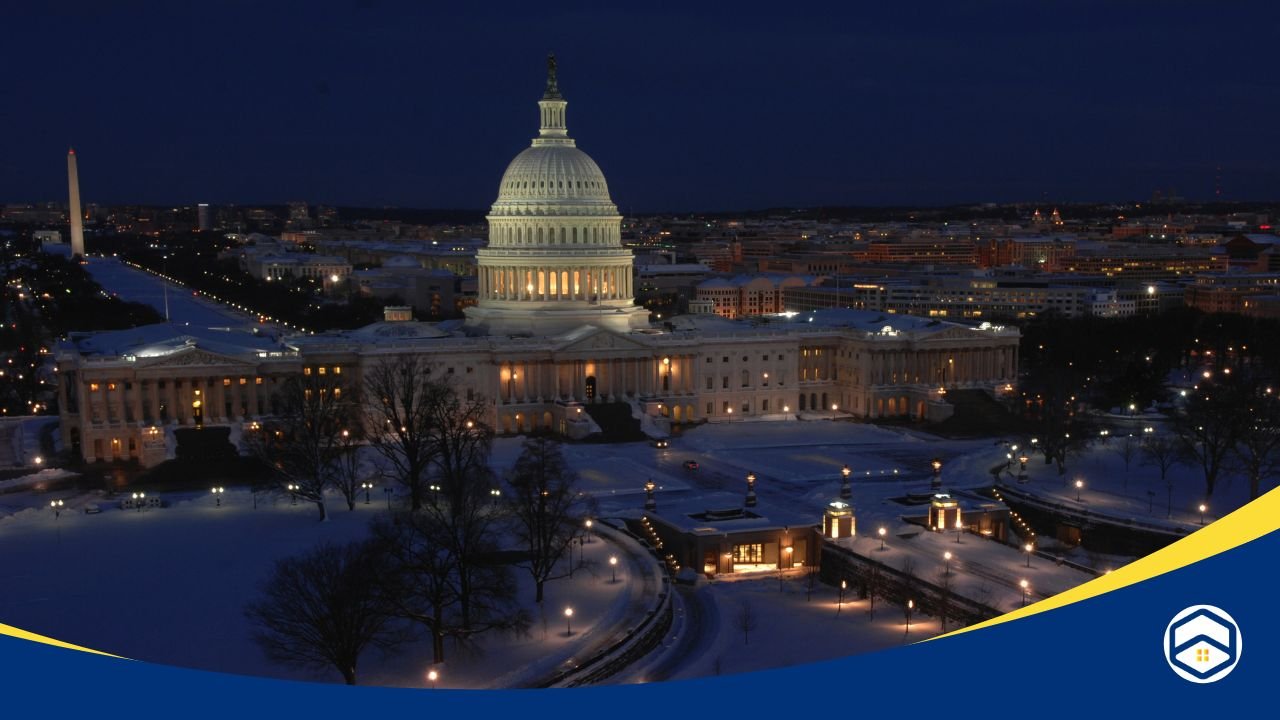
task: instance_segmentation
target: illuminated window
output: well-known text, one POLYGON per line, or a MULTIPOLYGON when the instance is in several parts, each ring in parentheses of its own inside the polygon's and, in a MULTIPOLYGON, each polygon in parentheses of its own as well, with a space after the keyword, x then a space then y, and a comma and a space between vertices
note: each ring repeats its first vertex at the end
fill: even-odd
POLYGON ((342 370, 340 366, 334 366, 333 369, 333 373, 336 374, 341 374, 341 370, 342 370))
POLYGON ((222 381, 223 387, 228 387, 232 384, 230 378, 226 378, 224 377, 222 381))
POLYGON ((335 398, 339 398, 341 396, 341 392, 342 392, 340 387, 336 387, 333 389, 333 393, 335 398))
POLYGON ((309 367, 304 367, 304 375, 307 376, 311 375, 311 368, 309 367))
POLYGON ((110 391, 114 391, 118 388, 117 387, 116 383, 113 382, 108 384, 108 390, 110 391))
POLYGON ((319 368, 318 366, 318 374, 321 375, 325 375, 326 373, 326 369, 324 366, 320 366, 319 368))
POLYGON ((263 383, 263 378, 259 376, 260 377, 255 377, 255 385, 262 385, 263 383))
POLYGON ((90 391, 94 392, 98 391, 100 387, 98 383, 90 383, 90 391))
POLYGON ((239 385, 243 386, 247 384, 247 378, 243 377, 238 378, 239 385))
POLYGON ((763 563, 763 545, 759 543, 735 545, 733 548, 733 562, 736 564, 756 564, 763 563))

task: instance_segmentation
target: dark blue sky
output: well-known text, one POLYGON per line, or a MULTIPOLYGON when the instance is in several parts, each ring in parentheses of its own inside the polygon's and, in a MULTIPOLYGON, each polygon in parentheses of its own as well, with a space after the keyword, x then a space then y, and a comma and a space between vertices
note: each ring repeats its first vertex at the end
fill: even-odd
POLYGON ((776 206, 918 204, 1026 200, 1053 202, 1142 199, 1171 186, 1190 198, 1211 198, 1219 165, 1224 199, 1276 199, 1280 194, 1279 2, 1157 0, 999 1, 721 4, 715 7, 649 2, 618 10, 601 4, 365 2, 39 3, 40 8, 6 9, 0 55, 7 79, 0 86, 0 202, 65 198, 64 152, 77 147, 85 201, 110 203, 283 202, 483 208, 493 201, 505 163, 535 135, 546 52, 557 52, 571 133, 602 167, 623 212, 668 209, 739 209, 776 206))

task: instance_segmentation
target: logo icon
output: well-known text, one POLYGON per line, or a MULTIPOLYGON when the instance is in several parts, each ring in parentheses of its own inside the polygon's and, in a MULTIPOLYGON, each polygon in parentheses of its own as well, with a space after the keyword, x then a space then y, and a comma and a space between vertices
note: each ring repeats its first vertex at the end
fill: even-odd
POLYGON ((1169 622, 1164 635, 1164 654, 1169 665, 1179 676, 1188 681, 1202 684, 1216 682, 1230 673, 1239 661, 1242 651, 1242 636, 1238 625, 1230 615, 1221 609, 1210 605, 1195 605, 1182 610, 1169 622))

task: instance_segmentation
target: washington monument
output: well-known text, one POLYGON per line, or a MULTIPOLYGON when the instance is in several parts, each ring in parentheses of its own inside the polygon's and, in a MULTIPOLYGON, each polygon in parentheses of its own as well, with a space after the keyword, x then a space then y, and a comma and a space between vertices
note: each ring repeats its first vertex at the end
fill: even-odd
POLYGON ((67 156, 69 193, 69 209, 71 249, 73 258, 83 258, 85 253, 84 247, 83 218, 81 208, 76 155, 74 149, 70 149, 67 156))

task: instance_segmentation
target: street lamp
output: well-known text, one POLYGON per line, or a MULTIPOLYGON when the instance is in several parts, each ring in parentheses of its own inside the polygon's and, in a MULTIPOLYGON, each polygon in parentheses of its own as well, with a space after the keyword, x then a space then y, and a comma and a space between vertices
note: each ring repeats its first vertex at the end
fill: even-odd
POLYGON ((610 565, 612 574, 611 583, 617 583, 616 574, 616 569, 618 562, 617 556, 611 556, 609 560, 610 565))
POLYGON ((883 551, 885 550, 884 538, 885 538, 887 531, 885 527, 881 526, 878 530, 878 534, 881 541, 881 545, 880 550, 883 551))
POLYGON ((662 357, 662 363, 664 370, 664 378, 663 391, 670 391, 671 362, 669 357, 662 357))
POLYGON ((1022 579, 1019 583, 1022 591, 1022 606, 1025 607, 1027 603, 1029 583, 1026 579, 1022 579))
POLYGON ((436 689, 439 676, 438 670, 432 669, 428 671, 427 676, 428 681, 432 684, 432 689, 436 689))
POLYGON ((216 486, 210 489, 215 498, 215 506, 220 508, 222 494, 225 492, 225 488, 220 486, 216 486))
POLYGON ((842 483, 840 493, 840 497, 846 500, 851 498, 851 488, 850 481, 851 471, 848 465, 844 465, 841 471, 842 479, 842 483))
POLYGON ((956 543, 959 544, 961 543, 961 537, 964 527, 962 518, 958 517, 955 527, 956 533, 956 543))
POLYGON ((593 521, 591 518, 587 518, 584 522, 586 533, 584 537, 584 542, 588 543, 592 542, 591 541, 590 533, 592 532, 593 525, 593 521))
POLYGON ((746 477, 747 485, 747 493, 745 503, 747 507, 752 507, 757 504, 757 500, 755 490, 756 477, 753 472, 749 472, 746 477))
POLYGON ((650 479, 645 483, 644 488, 646 493, 645 510, 648 511, 656 511, 656 500, 654 496, 654 491, 657 485, 650 479))
POLYGON ((1024 480, 1026 476, 1027 464, 1030 458, 1024 453, 1019 456, 1020 466, 1020 475, 1024 480))
POLYGON ((55 521, 59 519, 61 511, 65 504, 63 500, 59 499, 55 499, 50 502, 50 507, 54 510, 55 514, 55 521))
POLYGON ((1205 513, 1207 509, 1207 505, 1202 503, 1198 507, 1200 514, 1200 524, 1203 525, 1205 524, 1205 513))
POLYGON ((909 599, 907 604, 906 613, 906 633, 909 633, 911 616, 914 608, 914 601, 909 599))
POLYGON ((291 483, 287 485, 287 489, 291 495, 291 505, 297 505, 297 491, 299 490, 299 486, 295 484, 291 483))
POLYGON ((933 470, 933 479, 932 484, 934 489, 937 489, 941 487, 941 482, 940 475, 943 463, 940 458, 935 457, 931 462, 931 466, 933 470))
POLYGON ((494 506, 498 506, 500 496, 501 494, 501 490, 497 488, 490 489, 490 494, 492 498, 492 502, 494 506))
POLYGON ((847 580, 842 579, 841 582, 839 595, 838 602, 838 615, 842 608, 843 600, 847 586, 847 580))
POLYGON ((145 499, 145 492, 136 492, 131 495, 137 512, 140 512, 143 502, 145 499))
POLYGON ((1075 486, 1077 490, 1077 502, 1081 502, 1081 491, 1083 487, 1084 481, 1078 478, 1075 482, 1075 486))
POLYGON ((374 486, 373 482, 365 481, 362 482, 360 487, 364 490, 366 494, 366 498, 365 503, 367 505, 371 503, 371 491, 374 486))
POLYGON ((945 566, 945 574, 950 576, 951 572, 950 567, 950 562, 953 556, 950 551, 944 552, 945 566))
POLYGON ((1029 568, 1031 567, 1030 563, 1031 555, 1033 551, 1034 547, 1031 543, 1025 543, 1024 546, 1024 550, 1026 554, 1026 567, 1029 568))
POLYGON ((572 607, 566 607, 564 611, 567 626, 566 637, 568 637, 572 635, 571 623, 574 612, 572 607))

